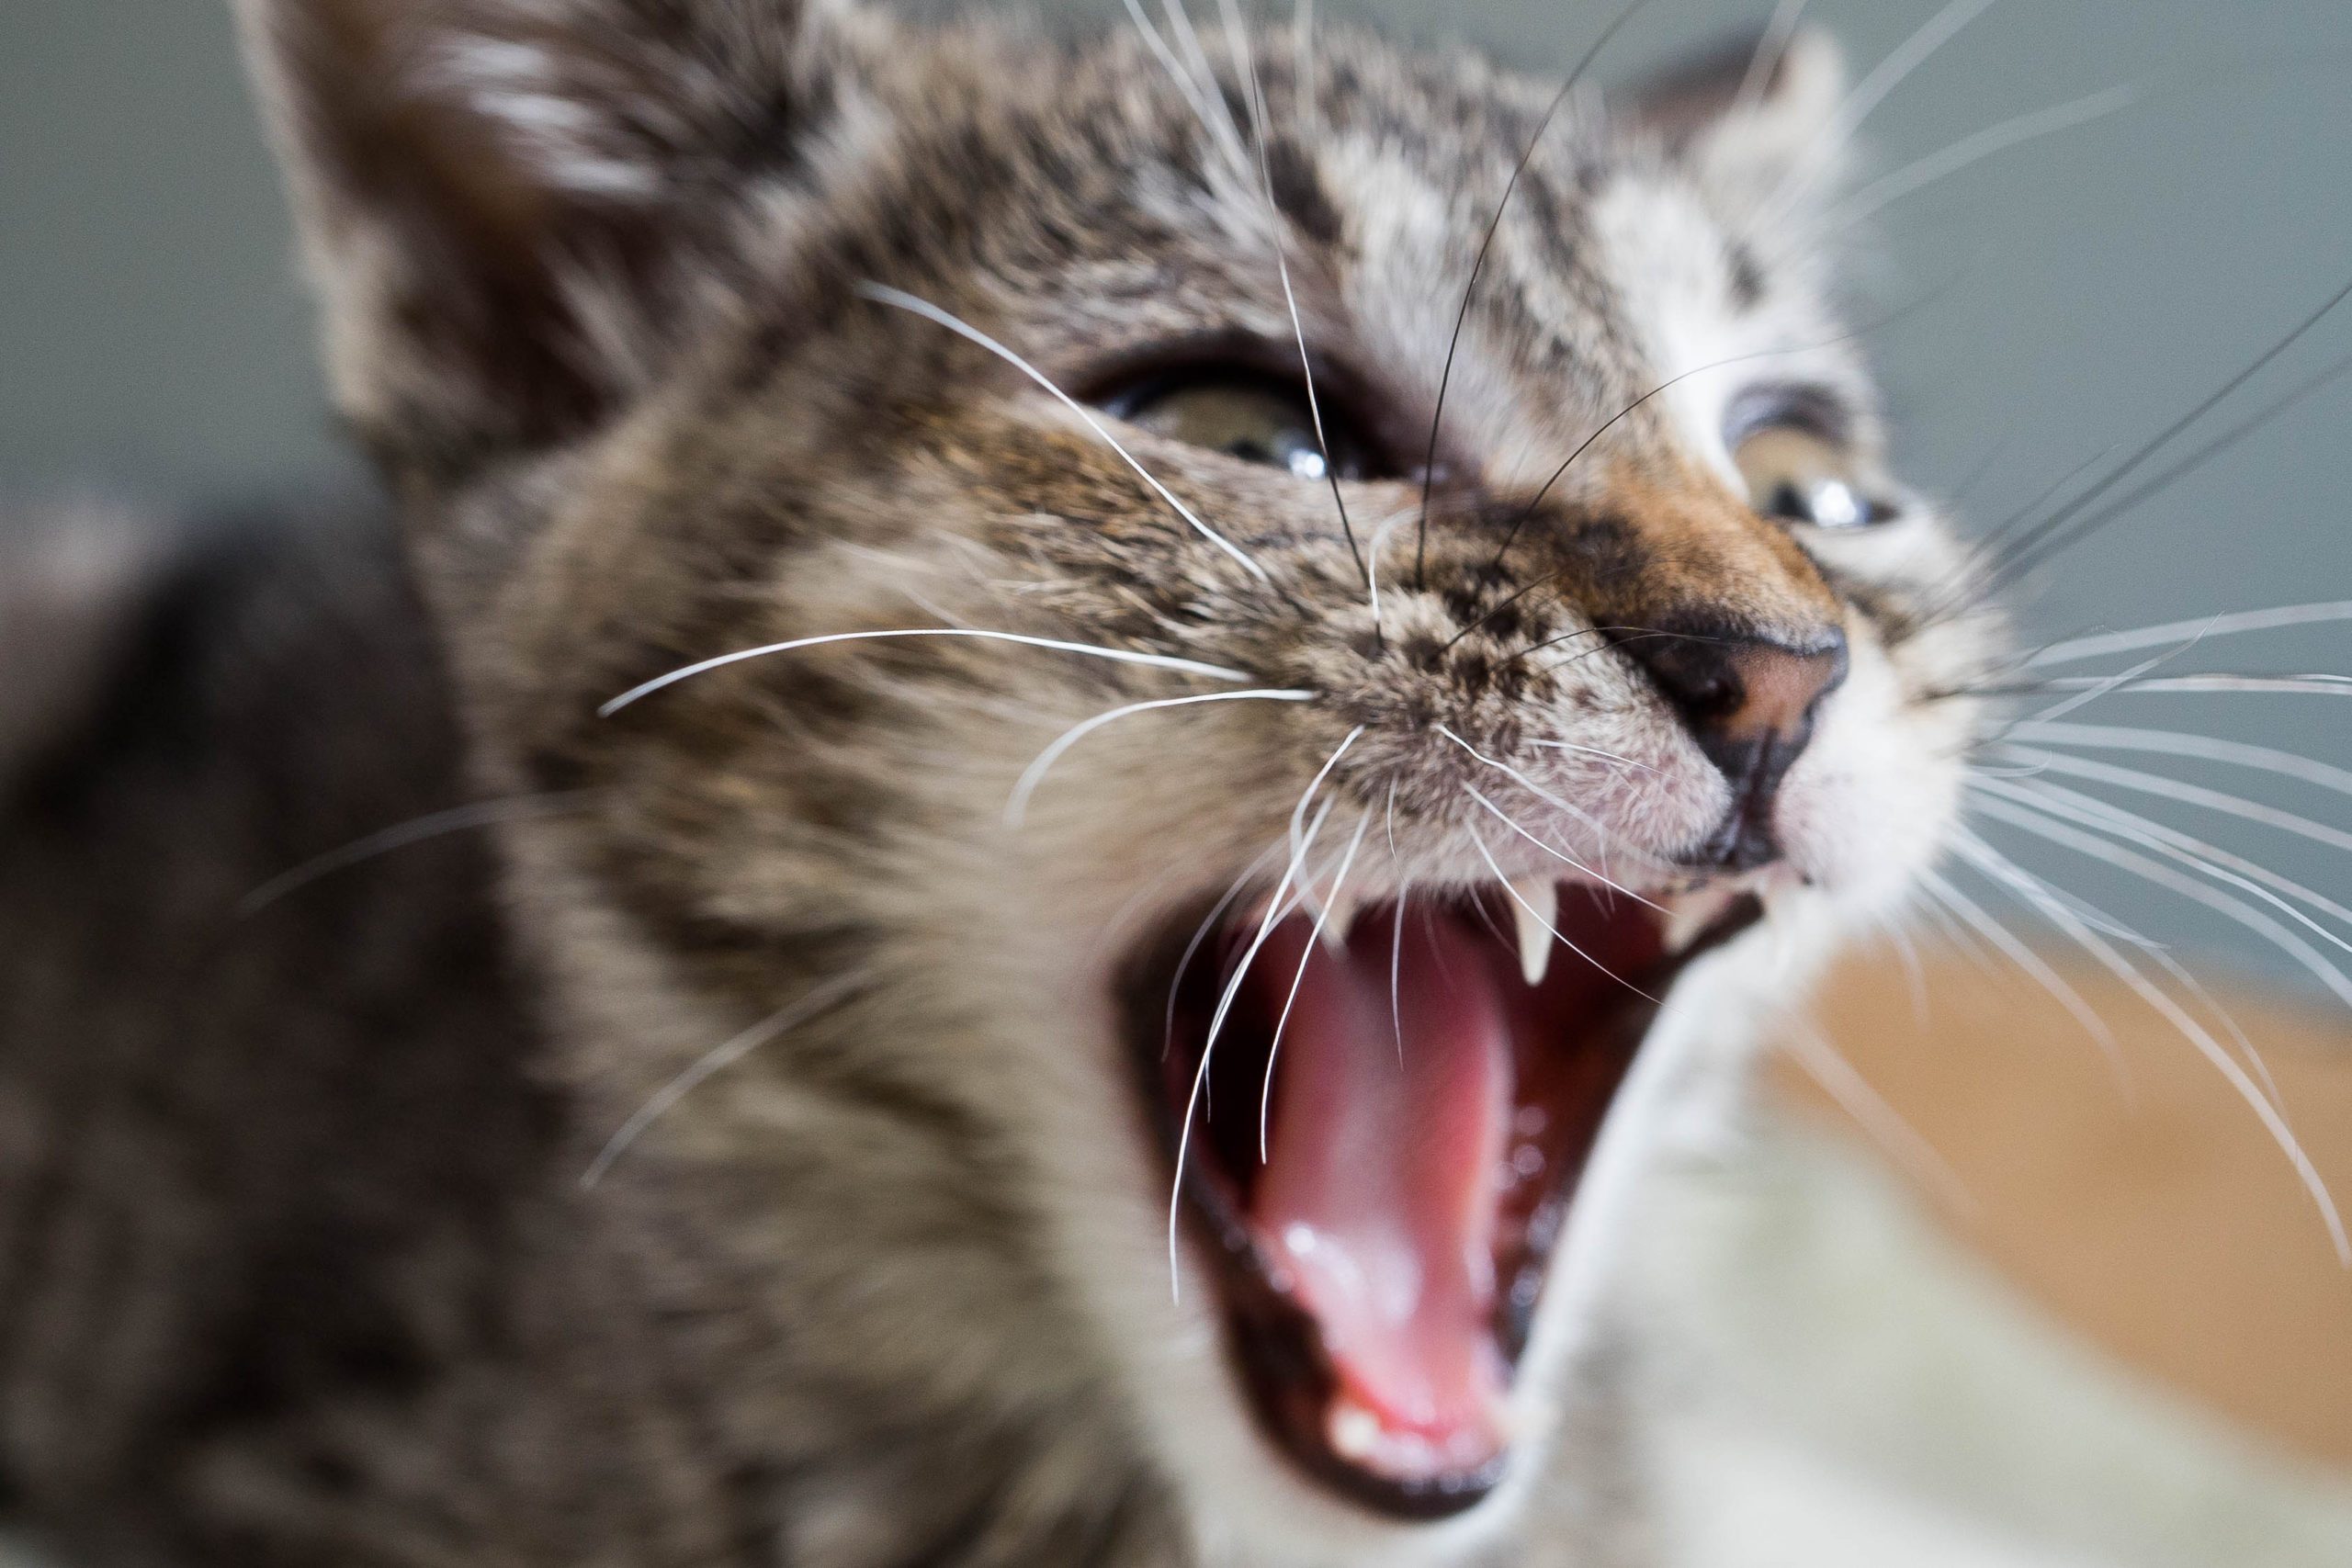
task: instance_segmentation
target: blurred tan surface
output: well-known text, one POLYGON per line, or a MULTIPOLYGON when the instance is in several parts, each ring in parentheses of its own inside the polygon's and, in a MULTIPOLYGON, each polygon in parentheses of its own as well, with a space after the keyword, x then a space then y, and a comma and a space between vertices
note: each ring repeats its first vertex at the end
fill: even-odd
MULTIPOLYGON (((2252 1110, 2180 1032, 2116 981, 2067 975, 2114 1034, 2114 1058, 2045 991, 2015 971, 1931 959, 1918 986, 1895 959, 1879 953, 1843 971, 1824 996, 1817 1013, 1846 1058, 1948 1168, 1965 1201, 1933 1200, 1950 1228, 2026 1297, 2120 1360, 2292 1451, 2352 1473, 2352 1281, 2295 1170, 2252 1110)), ((2215 986, 2267 1066, 2293 1130, 2338 1200, 2352 1205, 2352 1021, 2215 986)), ((1776 1071, 1781 1089, 1797 1102, 1853 1123, 1790 1057, 1776 1071)), ((2224 1046, 2233 1039, 2216 1021, 2210 1030, 2224 1046)))

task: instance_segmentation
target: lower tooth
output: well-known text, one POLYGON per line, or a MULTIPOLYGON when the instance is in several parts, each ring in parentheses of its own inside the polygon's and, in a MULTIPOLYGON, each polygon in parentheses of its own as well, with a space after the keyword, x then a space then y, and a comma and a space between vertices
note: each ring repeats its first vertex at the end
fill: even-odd
POLYGON ((1737 894, 1719 889, 1687 895, 1677 902, 1665 931, 1665 948, 1668 954, 1679 953, 1700 937, 1725 909, 1737 894))
POLYGON ((1370 1459, 1379 1447, 1382 1431, 1381 1422, 1371 1411, 1352 1403, 1340 1403, 1329 1416, 1328 1437, 1333 1450, 1342 1458, 1361 1461, 1370 1459))
POLYGON ((1327 906, 1323 916, 1320 934, 1325 946, 1333 956, 1345 956, 1351 929, 1362 908, 1362 905, 1344 896, 1327 906))

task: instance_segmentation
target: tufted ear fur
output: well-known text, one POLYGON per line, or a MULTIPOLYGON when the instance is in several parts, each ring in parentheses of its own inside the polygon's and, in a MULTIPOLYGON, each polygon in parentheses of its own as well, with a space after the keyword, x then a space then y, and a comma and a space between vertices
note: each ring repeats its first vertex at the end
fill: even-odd
POLYGON ((1843 52, 1827 33, 1807 26, 1782 39, 1769 31, 1719 50, 1656 78, 1618 107, 1618 113, 1657 132, 1674 155, 1691 167, 1702 182, 1726 197, 1751 207, 1780 193, 1791 197, 1832 188, 1841 174, 1848 148, 1838 120, 1849 88, 1843 52))
POLYGON ((291 182, 311 270, 323 298, 330 370, 344 412, 388 461, 445 472, 503 451, 547 445, 593 424, 639 386, 677 338, 680 312, 740 274, 748 217, 761 197, 793 183, 810 139, 839 113, 855 42, 880 24, 840 14, 831 0, 236 0, 248 51, 291 182))

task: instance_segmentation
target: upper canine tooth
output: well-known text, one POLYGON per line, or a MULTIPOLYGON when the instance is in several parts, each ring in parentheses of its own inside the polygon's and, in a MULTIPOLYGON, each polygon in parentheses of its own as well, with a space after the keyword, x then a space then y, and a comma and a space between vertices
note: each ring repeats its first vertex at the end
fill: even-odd
POLYGON ((1321 924, 1321 939, 1333 956, 1344 956, 1351 931, 1364 906, 1362 900, 1351 892, 1343 890, 1337 897, 1325 905, 1321 924))
POLYGON ((1522 975, 1530 987, 1540 985, 1547 973, 1555 942, 1557 913, 1557 886, 1548 878, 1524 878, 1510 884, 1522 975))

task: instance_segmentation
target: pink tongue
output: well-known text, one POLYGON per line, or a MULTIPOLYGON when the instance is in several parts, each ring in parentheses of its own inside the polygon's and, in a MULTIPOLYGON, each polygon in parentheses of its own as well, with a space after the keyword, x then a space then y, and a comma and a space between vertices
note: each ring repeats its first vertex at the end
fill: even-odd
MULTIPOLYGON (((1298 1298, 1317 1320, 1343 1386, 1331 1436, 1344 1453, 1393 1472, 1436 1473, 1482 1465, 1504 1447, 1498 1421, 1508 1378, 1493 1332, 1495 1224, 1513 1084, 1510 1035, 1487 952, 1468 934, 1444 919, 1408 924, 1392 1011, 1390 930, 1385 920, 1363 921, 1345 957, 1317 944, 1308 959, 1281 1043, 1279 1089, 1266 1168, 1257 1180, 1252 1215, 1265 1241, 1294 1272, 1298 1298)), ((1291 920, 1268 942, 1263 972, 1289 978, 1310 941, 1306 921, 1291 920)))

